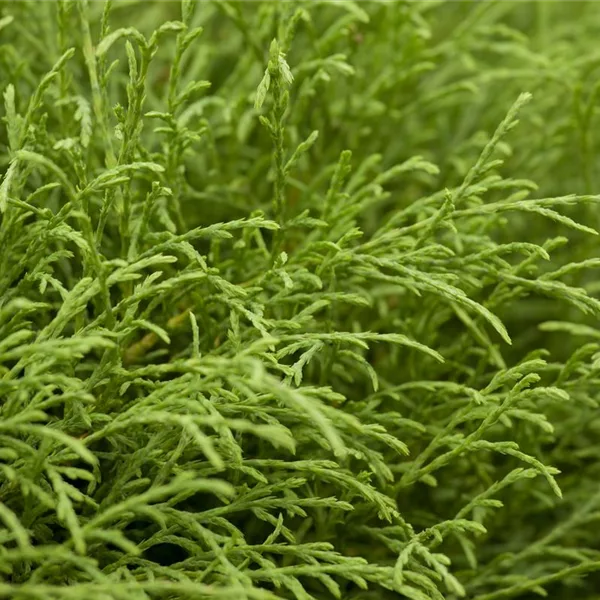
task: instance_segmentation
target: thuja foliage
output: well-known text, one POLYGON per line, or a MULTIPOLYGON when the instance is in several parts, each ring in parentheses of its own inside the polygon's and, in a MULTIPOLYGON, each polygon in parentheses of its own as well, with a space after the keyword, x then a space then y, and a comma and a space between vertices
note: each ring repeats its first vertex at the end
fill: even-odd
POLYGON ((0 598, 19 600, 227 599, 234 600, 412 600, 598 597, 600 490, 600 346, 597 236, 599 203, 597 145, 599 12, 594 2, 193 2, 57 0, 1 3, 0 75, 3 98, 0 200, 0 598))

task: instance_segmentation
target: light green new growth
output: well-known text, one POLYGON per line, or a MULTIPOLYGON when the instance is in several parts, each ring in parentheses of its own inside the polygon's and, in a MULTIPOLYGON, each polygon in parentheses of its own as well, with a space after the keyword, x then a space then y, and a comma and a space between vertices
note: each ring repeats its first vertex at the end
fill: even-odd
POLYGON ((4 101, 0 195, 0 598, 15 600, 277 600, 469 600, 597 598, 600 543, 595 532, 600 510, 598 419, 600 356, 597 214, 598 11, 592 2, 196 2, 56 0, 52 2, 8 1, 0 4, 0 76, 4 101))

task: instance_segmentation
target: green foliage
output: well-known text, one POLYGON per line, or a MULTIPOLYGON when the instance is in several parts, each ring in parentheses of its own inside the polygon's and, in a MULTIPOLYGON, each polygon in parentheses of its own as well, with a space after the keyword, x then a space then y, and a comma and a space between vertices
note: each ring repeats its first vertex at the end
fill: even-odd
POLYGON ((0 3, 0 74, 4 99, 0 182, 0 598, 19 600, 147 600, 151 599, 288 600, 495 600, 546 595, 557 600, 597 598, 599 489, 600 287, 596 281, 598 210, 598 13, 595 3, 427 2, 193 2, 56 0, 0 3))

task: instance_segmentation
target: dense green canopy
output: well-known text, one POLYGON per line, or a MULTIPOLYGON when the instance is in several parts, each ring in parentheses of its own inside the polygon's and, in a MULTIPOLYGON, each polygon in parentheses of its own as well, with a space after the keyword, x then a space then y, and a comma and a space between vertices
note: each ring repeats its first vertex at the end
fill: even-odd
POLYGON ((595 2, 308 1, 297 2, 14 0, 0 2, 0 90, 3 94, 0 161, 0 599, 21 600, 397 600, 529 600, 545 592, 552 600, 597 600, 600 564, 600 414, 600 286, 597 282, 600 174, 598 148, 600 10, 595 2))

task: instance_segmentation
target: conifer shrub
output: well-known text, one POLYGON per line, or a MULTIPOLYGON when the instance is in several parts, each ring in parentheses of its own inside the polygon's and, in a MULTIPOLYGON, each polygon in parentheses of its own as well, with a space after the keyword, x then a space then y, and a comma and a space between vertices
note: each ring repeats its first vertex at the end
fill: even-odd
POLYGON ((600 14, 594 2, 196 2, 56 0, 0 3, 0 77, 3 96, 0 197, 0 598, 15 600, 394 600, 598 599, 600 565, 600 418, 600 286, 597 280, 599 207, 597 124, 600 14))

